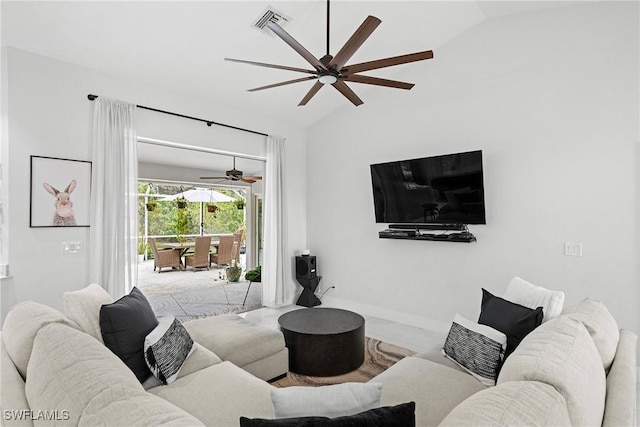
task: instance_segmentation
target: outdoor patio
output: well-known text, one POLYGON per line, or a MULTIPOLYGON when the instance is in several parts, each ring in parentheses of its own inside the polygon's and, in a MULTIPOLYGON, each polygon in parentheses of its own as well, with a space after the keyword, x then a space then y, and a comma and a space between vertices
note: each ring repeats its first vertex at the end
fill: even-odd
POLYGON ((212 268, 207 270, 198 269, 195 273, 192 269, 184 270, 171 270, 165 269, 160 273, 153 271, 154 260, 148 260, 138 264, 138 287, 148 299, 157 317, 172 315, 182 321, 229 313, 239 313, 257 309, 262 307, 262 288, 261 283, 252 283, 249 288, 249 282, 242 279, 238 282, 228 283, 224 277, 223 269, 212 268))

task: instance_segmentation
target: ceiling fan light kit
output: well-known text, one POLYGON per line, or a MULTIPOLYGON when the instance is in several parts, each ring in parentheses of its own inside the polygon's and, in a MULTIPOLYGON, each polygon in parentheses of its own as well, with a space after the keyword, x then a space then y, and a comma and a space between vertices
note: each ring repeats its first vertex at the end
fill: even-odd
POLYGON ((337 81, 337 77, 331 74, 322 74, 324 75, 319 75, 318 80, 320 83, 325 84, 332 84, 336 82, 337 81))
POLYGON ((327 54, 319 59, 312 54, 280 26, 274 22, 268 22, 264 25, 292 48, 312 66, 314 70, 237 59, 225 58, 225 60, 259 66, 311 74, 311 76, 295 79, 250 89, 251 92, 312 80, 317 80, 298 105, 303 107, 325 85, 331 85, 356 106, 360 105, 364 102, 346 85, 345 81, 358 83, 410 90, 415 84, 356 74, 363 72, 433 58, 433 52, 430 50, 349 65, 346 64, 382 21, 374 16, 368 16, 334 57, 329 54, 329 0, 327 0, 327 54))

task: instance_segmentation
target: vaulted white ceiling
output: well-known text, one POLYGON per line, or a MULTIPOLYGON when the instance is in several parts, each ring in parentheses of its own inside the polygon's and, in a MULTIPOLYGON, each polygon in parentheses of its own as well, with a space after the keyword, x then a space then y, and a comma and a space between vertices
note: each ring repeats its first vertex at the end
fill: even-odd
MULTIPOLYGON (((186 94, 211 99, 216 102, 303 125, 309 125, 339 108, 356 109, 333 88, 324 88, 304 107, 296 106, 314 82, 309 81, 251 93, 247 89, 305 76, 298 73, 223 61, 227 57, 306 68, 307 62, 281 40, 250 27, 269 5, 291 18, 285 29, 318 58, 326 54, 326 0, 309 1, 144 1, 138 2, 116 1, 2 1, 2 44, 137 81, 143 81, 186 94)), ((434 49, 436 61, 439 47, 483 20, 496 16, 556 5, 550 2, 497 1, 355 1, 333 0, 331 4, 330 51, 334 55, 368 15, 376 16, 383 22, 352 58, 350 63, 361 62, 424 50, 434 49)), ((423 71, 424 79, 429 79, 430 60, 369 72, 369 75, 388 78, 402 72, 403 67, 415 67, 423 71)), ((369 91, 399 90, 352 83, 351 87, 366 103, 369 91)), ((403 92, 403 96, 411 96, 411 91, 403 92)))
MULTIPOLYGON (((314 83, 309 81, 251 93, 247 89, 307 76, 303 74, 224 61, 227 57, 310 69, 309 64, 278 37, 265 34, 250 25, 270 7, 292 18, 284 28, 308 50, 319 58, 326 54, 326 0, 270 1, 11 1, 1 0, 1 44, 110 74, 129 80, 151 84, 190 96, 195 96, 272 118, 307 126, 340 109, 344 111, 358 109, 332 87, 325 87, 304 107, 296 106, 314 83)), ((462 1, 454 0, 400 1, 332 0, 330 4, 330 53, 334 55, 369 14, 381 19, 382 23, 348 63, 362 62, 426 50, 434 50, 435 59, 371 71, 364 74, 386 78, 401 78, 402 71, 411 66, 420 71, 421 78, 409 81, 418 85, 429 79, 430 64, 438 59, 438 49, 450 40, 487 19, 542 8, 560 6, 577 2, 523 1, 462 1)), ((181 156, 175 150, 141 146, 139 157, 141 161, 223 171, 230 168, 231 159, 221 155, 181 156)), ((350 86, 366 104, 372 91, 400 91, 399 97, 412 97, 412 92, 350 82, 350 86)), ((239 159, 238 168, 249 174, 261 174, 261 162, 239 159)), ((135 99, 124 100, 136 104, 135 99)))

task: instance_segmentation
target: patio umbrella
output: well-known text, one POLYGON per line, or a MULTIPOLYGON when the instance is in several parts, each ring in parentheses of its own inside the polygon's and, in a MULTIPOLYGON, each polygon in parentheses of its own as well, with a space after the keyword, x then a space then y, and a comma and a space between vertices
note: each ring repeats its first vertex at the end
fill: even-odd
POLYGON ((200 232, 202 236, 204 233, 204 224, 203 217, 204 219, 203 203, 228 202, 234 202, 236 199, 209 188, 201 188, 198 187, 162 198, 161 201, 169 201, 174 200, 182 196, 189 202, 200 202, 200 232))

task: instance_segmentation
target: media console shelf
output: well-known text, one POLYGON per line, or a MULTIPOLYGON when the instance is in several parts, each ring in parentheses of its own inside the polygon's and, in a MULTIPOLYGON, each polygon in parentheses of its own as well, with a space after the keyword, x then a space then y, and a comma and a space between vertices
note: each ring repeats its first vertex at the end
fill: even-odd
POLYGON ((466 224, 390 224, 388 229, 379 232, 379 238, 393 239, 412 240, 435 241, 469 243, 477 241, 475 236, 469 232, 466 224), (444 233, 423 233, 422 230, 438 231, 444 231, 444 233), (448 231, 458 231, 449 234, 448 231))

